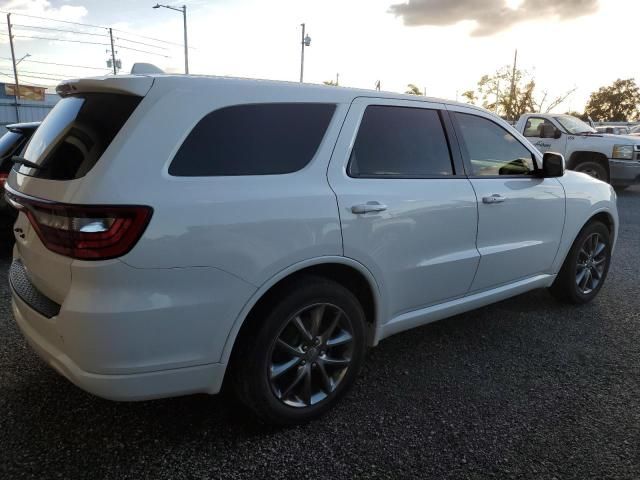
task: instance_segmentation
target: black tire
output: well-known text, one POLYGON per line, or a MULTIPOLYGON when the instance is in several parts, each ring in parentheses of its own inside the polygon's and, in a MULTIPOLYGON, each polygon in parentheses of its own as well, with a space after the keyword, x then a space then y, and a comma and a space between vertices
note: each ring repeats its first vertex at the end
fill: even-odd
POLYGON ((576 171, 585 173, 593 177, 608 183, 609 181, 609 175, 606 168, 601 164, 595 161, 586 161, 582 162, 575 166, 574 170, 576 171))
MULTIPOLYGON (((598 221, 589 223, 582 229, 571 248, 558 275, 549 290, 554 297, 561 301, 574 304, 586 304, 595 298, 605 282, 609 269, 611 257, 611 239, 609 230, 604 224, 598 221), (602 269, 585 253, 589 248, 585 246, 585 242, 593 239, 595 234, 604 244, 602 269), (599 271, 600 276, 597 285, 590 289, 586 284, 587 276, 591 275, 594 280, 599 271), (583 270, 588 270, 584 277, 579 276, 583 270), (585 280, 585 289, 579 285, 585 280), (583 267, 587 264, 592 264, 594 267, 583 267)), ((601 257, 595 256, 599 261, 601 257)))
POLYGON ((325 413, 349 390, 361 369, 366 351, 366 332, 365 315, 361 305, 351 292, 339 284, 321 277, 306 276, 289 285, 264 313, 264 318, 253 318, 250 328, 244 332, 234 353, 232 371, 234 387, 238 398, 264 422, 277 425, 291 425, 304 423, 325 413), (333 320, 340 317, 338 334, 348 333, 352 338, 345 345, 331 346, 323 338, 316 343, 301 333, 297 320, 298 317, 311 334, 314 328, 314 318, 321 318, 314 334, 316 340, 325 336, 320 331, 328 332, 333 324, 334 330, 338 328, 333 320), (298 362, 273 379, 275 368, 288 363, 273 363, 277 355, 287 355, 298 362), (292 393, 285 397, 288 387, 281 388, 276 384, 281 378, 289 384, 289 379, 297 379, 301 375, 305 375, 293 390, 305 389, 299 397, 292 393), (286 335, 290 335, 284 343, 294 346, 297 353, 293 356, 290 349, 279 350, 275 343, 286 335), (339 354, 341 362, 348 361, 348 366, 342 367, 323 362, 328 360, 335 361, 330 356, 339 354), (317 393, 307 396, 307 374, 311 386, 318 389, 317 393), (300 344, 290 340, 292 334, 299 334, 300 344), (328 378, 335 374, 338 381, 328 378), (296 399, 300 399, 301 405, 296 404, 296 399), (327 305, 318 313, 322 305, 327 305))

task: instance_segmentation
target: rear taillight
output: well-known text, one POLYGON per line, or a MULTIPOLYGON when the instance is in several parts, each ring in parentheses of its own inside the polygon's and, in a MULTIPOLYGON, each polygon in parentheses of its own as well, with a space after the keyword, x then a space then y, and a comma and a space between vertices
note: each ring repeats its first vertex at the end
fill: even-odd
POLYGON ((45 247, 59 254, 78 259, 89 260, 103 260, 122 256, 131 250, 143 233, 152 215, 152 208, 145 206, 110 206, 97 205, 87 206, 56 203, 24 196, 8 190, 6 194, 11 203, 26 214, 45 247))

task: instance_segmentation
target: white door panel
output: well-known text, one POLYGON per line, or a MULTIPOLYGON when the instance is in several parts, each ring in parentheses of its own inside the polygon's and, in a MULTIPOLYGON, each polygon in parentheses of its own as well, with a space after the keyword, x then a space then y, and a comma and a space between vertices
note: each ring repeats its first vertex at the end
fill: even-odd
MULTIPOLYGON (((434 110, 443 109, 443 105, 421 102, 360 98, 353 102, 336 146, 328 171, 329 182, 337 196, 343 236, 344 254, 366 266, 374 275, 383 296, 382 318, 386 321, 396 315, 464 295, 468 292, 479 262, 479 255, 475 244, 477 231, 477 201, 470 181, 463 176, 451 176, 436 178, 360 178, 347 175, 347 167, 361 120, 367 106, 411 107, 434 110)), ((379 153, 364 155, 386 158, 387 153, 397 161, 392 167, 402 163, 389 147, 383 155, 379 153)), ((421 132, 415 132, 416 144, 421 142, 421 132)), ((406 151, 397 154, 406 158, 406 151)))
POLYGON ((484 179, 476 178, 471 181, 478 197, 479 219, 477 246, 481 255, 480 265, 472 287, 473 291, 481 290, 536 274, 549 272, 558 249, 564 223, 564 190, 556 179, 511 178, 507 179, 491 178, 484 179), (496 194, 501 195, 504 201, 500 203, 484 203, 483 199, 496 194))

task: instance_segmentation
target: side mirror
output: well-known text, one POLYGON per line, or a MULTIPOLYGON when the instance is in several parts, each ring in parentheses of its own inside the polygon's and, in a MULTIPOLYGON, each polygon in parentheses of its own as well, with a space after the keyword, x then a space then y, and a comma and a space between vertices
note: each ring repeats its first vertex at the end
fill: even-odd
POLYGON ((547 152, 543 154, 543 161, 542 176, 545 178, 551 178, 562 177, 565 172, 565 160, 563 155, 557 153, 551 152, 547 152))
POLYGON ((542 126, 542 138, 552 138, 556 139, 561 137, 561 132, 554 126, 548 123, 544 123, 542 126))

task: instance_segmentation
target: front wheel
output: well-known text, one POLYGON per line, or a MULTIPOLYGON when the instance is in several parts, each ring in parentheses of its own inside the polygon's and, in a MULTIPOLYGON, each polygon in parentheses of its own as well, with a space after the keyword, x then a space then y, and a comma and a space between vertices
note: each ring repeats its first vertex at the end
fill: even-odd
POLYGON ((579 163, 575 168, 575 171, 585 173, 592 177, 605 182, 609 182, 609 176, 607 171, 605 167, 597 162, 589 161, 579 163))
POLYGON ((611 255, 611 241, 609 229, 602 222, 593 222, 586 225, 582 230, 575 241, 556 279, 549 290, 557 299, 576 304, 583 304, 593 300, 603 285, 608 272, 611 255))
POLYGON ((365 317, 362 307, 354 295, 340 284, 318 277, 303 277, 276 301, 263 318, 252 318, 253 328, 244 334, 234 359, 234 382, 239 399, 263 420, 271 424, 288 425, 302 423, 320 415, 333 406, 352 385, 363 363, 366 348, 365 317))

